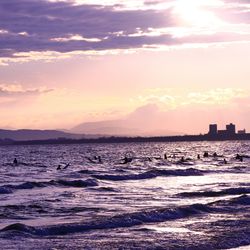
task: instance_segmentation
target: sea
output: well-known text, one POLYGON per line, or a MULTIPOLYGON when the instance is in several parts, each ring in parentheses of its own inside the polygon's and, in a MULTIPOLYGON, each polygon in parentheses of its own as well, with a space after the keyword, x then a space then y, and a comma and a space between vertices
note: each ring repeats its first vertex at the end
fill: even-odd
POLYGON ((138 143, 96 144, 0 146, 0 249, 49 249, 53 250, 60 249, 166 249, 175 250, 250 249, 250 141, 226 141, 218 142, 138 143), (204 152, 208 152, 209 157, 204 157, 204 152), (236 159, 238 153, 242 158, 236 159), (16 157, 17 163, 13 162, 16 157), (216 152, 217 156, 212 156, 216 152))

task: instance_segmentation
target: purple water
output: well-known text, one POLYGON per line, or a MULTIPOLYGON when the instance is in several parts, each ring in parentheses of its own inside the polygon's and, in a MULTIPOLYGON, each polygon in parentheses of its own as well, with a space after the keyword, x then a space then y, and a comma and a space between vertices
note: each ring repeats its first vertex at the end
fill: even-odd
POLYGON ((106 144, 13 146, 0 147, 0 235, 1 249, 231 249, 250 249, 250 141, 242 142, 214 142, 156 143, 106 144), (221 157, 202 157, 205 150, 211 155, 215 152, 221 157), (121 164, 125 155, 133 158, 132 162, 121 164), (243 162, 235 159, 236 153, 243 155, 243 162), (184 162, 179 161, 182 156, 190 159, 184 162), (101 156, 101 163, 93 157, 101 156), (164 152, 168 156, 167 160, 163 159, 164 152), (13 163, 14 158, 18 159, 18 164, 13 163), (197 160, 197 154, 201 154, 201 159, 197 160), (60 163, 62 169, 56 170, 60 163), (63 169, 69 162, 68 168, 63 169), (225 157, 227 164, 223 163, 225 157))

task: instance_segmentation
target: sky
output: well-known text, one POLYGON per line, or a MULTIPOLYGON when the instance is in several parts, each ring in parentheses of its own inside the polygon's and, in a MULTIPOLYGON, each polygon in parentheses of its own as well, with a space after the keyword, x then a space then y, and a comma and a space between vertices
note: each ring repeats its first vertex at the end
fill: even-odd
POLYGON ((105 131, 126 133, 158 135, 167 134, 195 134, 207 132, 209 123, 218 123, 220 129, 230 122, 236 123, 238 129, 250 130, 250 0, 63 0, 0 0, 0 127, 16 129, 24 128, 41 129, 71 129, 84 122, 86 132, 99 133, 105 131))

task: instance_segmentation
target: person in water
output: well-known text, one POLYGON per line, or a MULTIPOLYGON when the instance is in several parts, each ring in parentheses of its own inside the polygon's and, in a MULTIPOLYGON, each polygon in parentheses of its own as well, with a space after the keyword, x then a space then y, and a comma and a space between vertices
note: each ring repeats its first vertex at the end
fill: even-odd
POLYGON ((215 152, 213 155, 213 157, 218 157, 217 153, 215 152))
POLYGON ((238 160, 239 160, 241 156, 238 154, 236 156, 237 161, 238 160))
POLYGON ((197 157, 198 160, 200 160, 200 154, 198 154, 197 157))
POLYGON ((94 160, 89 157, 86 157, 87 160, 91 163, 96 163, 95 159, 96 161, 96 157, 95 155, 94 160))
POLYGON ((86 160, 87 158, 89 162, 95 164, 102 164, 103 163, 101 157, 102 156, 94 156, 92 160, 90 157, 86 157, 86 160))
POLYGON ((133 159, 132 158, 128 158, 126 155, 123 160, 125 162, 120 163, 122 164, 126 164, 132 162, 133 159))
POLYGON ((180 162, 182 162, 182 163, 186 161, 184 157, 182 155, 180 162))
POLYGON ((237 154, 235 159, 237 160, 241 160, 239 161, 243 162, 243 156, 242 156, 238 154, 237 154))
POLYGON ((167 160, 168 156, 167 158, 167 153, 164 153, 164 159, 167 160))
POLYGON ((228 163, 226 159, 224 158, 223 162, 225 163, 223 164, 227 164, 228 163))
POLYGON ((204 151, 203 157, 209 157, 209 155, 207 151, 205 153, 204 151))
POLYGON ((101 164, 103 163, 101 157, 102 156, 98 156, 97 160, 98 158, 98 163, 101 164))
POLYGON ((14 165, 18 165, 18 162, 16 158, 15 157, 13 161, 14 165))
POLYGON ((68 165, 67 163, 63 169, 67 169, 70 165, 70 163, 68 163, 68 165))

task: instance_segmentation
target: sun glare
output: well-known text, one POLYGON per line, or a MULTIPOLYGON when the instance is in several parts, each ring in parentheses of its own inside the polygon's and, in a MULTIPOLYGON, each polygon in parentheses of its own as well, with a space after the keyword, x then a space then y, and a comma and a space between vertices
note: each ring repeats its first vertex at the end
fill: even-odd
POLYGON ((175 13, 179 16, 180 20, 188 25, 196 26, 201 27, 219 26, 221 24, 221 20, 218 19, 212 11, 209 11, 206 7, 214 7, 222 4, 221 1, 213 0, 177 0, 174 7, 175 13))

